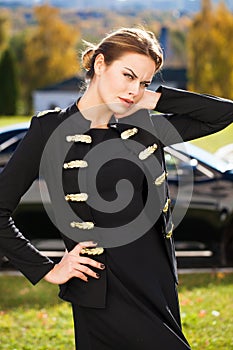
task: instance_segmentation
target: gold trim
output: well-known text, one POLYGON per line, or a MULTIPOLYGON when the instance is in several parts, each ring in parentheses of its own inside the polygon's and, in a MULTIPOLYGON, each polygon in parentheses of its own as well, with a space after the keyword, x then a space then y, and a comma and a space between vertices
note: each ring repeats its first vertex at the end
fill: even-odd
POLYGON ((61 110, 62 109, 58 107, 54 107, 56 108, 51 110, 46 110, 40 111, 37 115, 37 117, 41 117, 47 114, 51 113, 60 112, 61 110))
POLYGON ((82 160, 73 160, 75 161, 71 161, 67 163, 64 163, 63 168, 65 169, 80 168, 84 168, 88 166, 88 163, 86 161, 82 160))
POLYGON ((66 141, 69 142, 76 142, 91 143, 92 141, 92 139, 90 135, 78 134, 74 135, 70 135, 66 136, 66 141))
POLYGON ((124 132, 121 133, 121 138, 124 139, 124 140, 129 138, 136 134, 138 131, 138 129, 136 128, 132 128, 134 129, 129 129, 124 131, 124 132))
POLYGON ((94 255, 100 255, 104 252, 104 248, 100 247, 95 247, 97 248, 82 248, 81 252, 80 252, 81 254, 94 255))
POLYGON ((158 147, 157 144, 152 144, 154 145, 149 146, 144 150, 139 153, 139 156, 138 156, 140 160, 144 160, 146 159, 156 151, 158 147))
POLYGON ((76 194, 68 194, 65 196, 65 200, 68 201, 77 202, 81 201, 85 201, 89 198, 88 197, 87 193, 78 193, 76 194))
POLYGON ((171 203, 171 199, 169 198, 168 197, 164 206, 163 211, 165 213, 167 213, 170 205, 171 203))
POLYGON ((85 230, 89 230, 94 228, 94 223, 92 222, 71 222, 70 225, 72 228, 77 228, 85 230))
POLYGON ((154 182, 156 186, 158 186, 162 185, 165 180, 167 176, 167 173, 164 171, 159 177, 158 176, 154 182))
POLYGON ((171 238, 173 234, 174 224, 172 224, 172 227, 170 231, 166 233, 166 238, 169 239, 171 238))

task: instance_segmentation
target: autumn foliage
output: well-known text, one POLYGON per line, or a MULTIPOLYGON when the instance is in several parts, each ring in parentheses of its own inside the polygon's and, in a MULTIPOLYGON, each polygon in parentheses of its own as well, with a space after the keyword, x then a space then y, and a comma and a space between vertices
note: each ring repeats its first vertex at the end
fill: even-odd
POLYGON ((188 37, 189 61, 188 59, 189 82, 189 88, 200 92, 209 93, 233 99, 233 42, 232 38, 233 32, 233 15, 226 6, 224 2, 221 2, 215 9, 212 5, 210 0, 202 0, 202 11, 196 15, 193 20, 188 37))
POLYGON ((192 17, 185 14, 175 17, 173 12, 159 12, 155 9, 130 13, 112 12, 104 9, 91 11, 84 13, 52 7, 47 4, 26 9, 18 8, 15 12, 1 8, 0 17, 0 62, 4 55, 4 51, 10 48, 15 58, 20 90, 20 113, 32 114, 32 94, 34 90, 50 85, 80 73, 79 56, 82 45, 82 39, 93 42, 97 42, 109 31, 120 26, 129 26, 142 25, 146 28, 155 32, 160 41, 161 28, 166 28, 168 33, 167 44, 165 55, 165 67, 182 68, 187 68, 188 74, 188 88, 200 92, 209 93, 233 99, 233 42, 232 38, 233 28, 233 13, 229 10, 224 1, 220 2, 218 6, 214 6, 210 0, 202 0, 202 6, 201 11, 192 17))
POLYGON ((65 78, 73 76, 78 72, 79 68, 76 46, 80 36, 80 34, 76 28, 64 22, 59 15, 59 10, 48 5, 35 7, 36 25, 32 28, 29 29, 26 38, 24 52, 24 62, 25 76, 28 88, 30 91, 59 81, 65 78))

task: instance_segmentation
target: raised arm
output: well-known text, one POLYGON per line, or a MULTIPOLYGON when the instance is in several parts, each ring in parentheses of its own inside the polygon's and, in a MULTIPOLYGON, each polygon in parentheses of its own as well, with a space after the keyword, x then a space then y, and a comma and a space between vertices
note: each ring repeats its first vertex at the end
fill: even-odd
POLYGON ((155 95, 155 110, 163 114, 156 114, 152 116, 152 120, 156 129, 160 130, 163 135, 163 142, 167 145, 180 142, 180 140, 187 141, 214 133, 224 128, 233 122, 233 101, 213 96, 195 93, 183 90, 160 86, 155 95), (157 99, 157 93, 161 93, 160 99, 157 99), (175 129, 180 136, 179 138, 175 132, 171 131, 175 129), (171 128, 167 128, 170 122, 171 128))

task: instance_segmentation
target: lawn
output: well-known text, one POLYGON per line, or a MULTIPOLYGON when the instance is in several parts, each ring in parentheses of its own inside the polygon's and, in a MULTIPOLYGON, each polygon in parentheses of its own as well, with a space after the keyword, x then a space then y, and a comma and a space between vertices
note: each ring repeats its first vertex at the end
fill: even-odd
MULTIPOLYGON (((69 303, 60 301, 57 297, 57 287, 42 281, 35 287, 31 286, 30 283, 21 277, 1 276, 0 279, 0 349, 19 350, 29 350, 33 349, 40 350, 74 350, 72 317, 69 303)), ((233 309, 232 295, 233 285, 233 274, 214 273, 210 274, 204 274, 180 275, 180 279, 179 292, 184 333, 189 340, 193 350, 228 350, 233 349, 233 325, 232 321, 233 309)))
POLYGON ((0 116, 0 128, 4 126, 6 126, 12 124, 23 122, 26 122, 30 120, 31 118, 32 117, 20 116, 14 116, 10 117, 4 116, 0 116))
POLYGON ((27 280, 21 277, 9 277, 0 277, 0 350, 6 349, 13 350, 63 350, 65 349, 70 350, 74 348, 72 316, 71 312, 70 303, 62 302, 57 296, 57 286, 42 281, 35 287, 30 284, 27 280))
POLYGON ((233 124, 232 124, 220 132, 201 138, 200 138, 194 141, 192 141, 192 143, 202 148, 203 148, 212 153, 216 152, 219 148, 228 144, 233 143, 233 124))

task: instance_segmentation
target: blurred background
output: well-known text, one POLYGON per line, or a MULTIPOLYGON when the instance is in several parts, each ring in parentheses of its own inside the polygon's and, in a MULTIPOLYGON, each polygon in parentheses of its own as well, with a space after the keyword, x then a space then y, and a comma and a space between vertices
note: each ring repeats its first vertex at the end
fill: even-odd
POLYGON ((82 39, 93 42, 97 42, 108 32, 120 26, 129 26, 142 25, 156 34, 162 45, 165 57, 165 64, 163 70, 155 79, 151 88, 161 81, 169 85, 213 94, 233 99, 233 43, 232 39, 233 27, 233 1, 189 0, 170 1, 152 0, 116 0, 112 1, 104 0, 77 0, 69 1, 53 0, 49 1, 9 0, 0 0, 0 115, 26 115, 58 105, 65 106, 77 97, 83 75, 79 62, 80 51, 83 47, 82 39))
MULTIPOLYGON (((154 78, 151 88, 155 88, 161 83, 172 86, 233 99, 233 1, 207 0, 55 0, 48 1, 31 0, 0 0, 0 173, 28 129, 31 116, 41 110, 67 106, 75 100, 81 92, 84 77, 84 73, 79 63, 80 53, 83 47, 82 39, 95 43, 108 32, 121 26, 143 26, 156 34, 163 48, 166 62, 161 72, 154 78)), ((224 350, 233 349, 232 297, 233 233, 233 126, 214 135, 196 140, 188 144, 186 150, 172 147, 166 149, 166 161, 169 175, 172 203, 176 201, 177 180, 179 176, 185 187, 190 172, 194 175, 193 196, 186 215, 174 233, 179 271, 179 292, 183 329, 194 350, 224 350), (199 274, 195 273, 193 267, 198 267, 199 274), (208 271, 202 267, 211 267, 208 271)), ((69 305, 58 300, 56 286, 43 281, 35 288, 24 278, 6 275, 12 267, 0 250, 0 330, 0 349, 36 349, 57 350, 74 349, 72 317, 69 305)), ((56 229, 46 215, 42 204, 38 185, 43 186, 42 180, 37 179, 30 190, 24 195, 14 215, 17 226, 41 251, 55 260, 59 260, 64 252, 64 246, 56 229)), ((181 198, 179 206, 187 208, 186 198, 181 198)))

